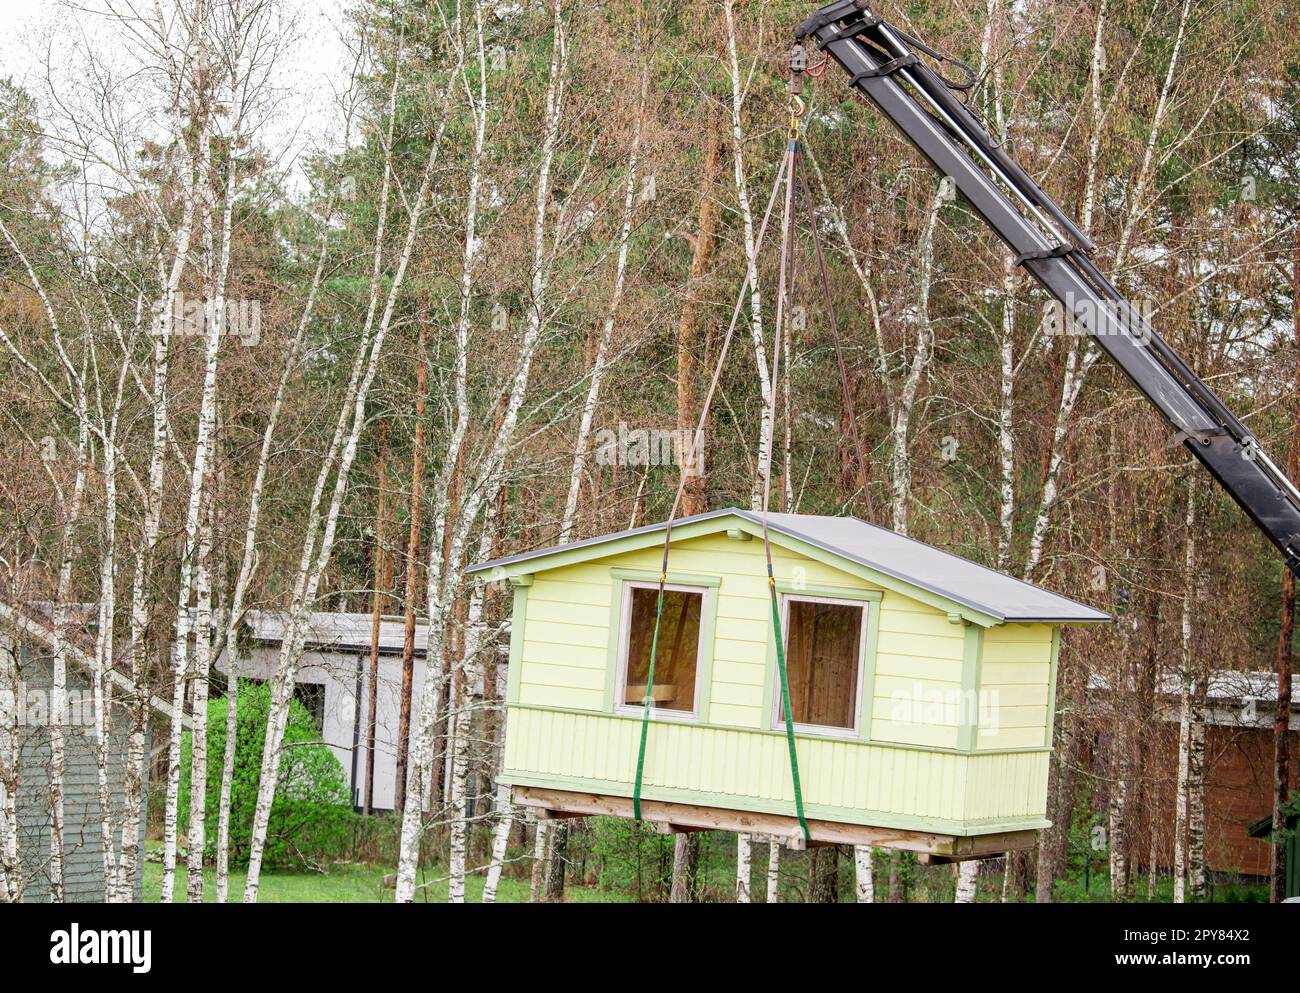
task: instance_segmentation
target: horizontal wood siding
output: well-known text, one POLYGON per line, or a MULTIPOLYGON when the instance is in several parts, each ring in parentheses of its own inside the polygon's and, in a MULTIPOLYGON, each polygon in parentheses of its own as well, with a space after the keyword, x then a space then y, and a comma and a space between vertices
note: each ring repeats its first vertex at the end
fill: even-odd
MULTIPOLYGON (((1044 748, 1052 635, 1050 625, 1004 625, 977 632, 950 620, 947 612, 773 544, 774 572, 779 588, 829 596, 835 591, 878 594, 866 606, 877 618, 876 650, 866 659, 863 703, 865 740, 801 734, 797 744, 806 804, 822 816, 890 826, 939 823, 961 829, 965 823, 1040 820, 1045 806, 1046 752, 972 756, 970 749, 1044 748), (962 707, 978 684, 996 696, 998 725, 975 728, 962 707)), ((640 723, 613 710, 623 580, 659 576, 662 550, 649 548, 535 573, 527 588, 509 711, 505 763, 507 775, 569 788, 631 792, 640 723)), ((684 798, 787 813, 793 801, 785 736, 773 732, 774 666, 770 653, 771 617, 762 542, 717 534, 675 542, 668 563, 672 582, 707 581, 716 603, 711 665, 702 668, 701 720, 652 722, 644 781, 646 793, 679 791, 684 798)))
MULTIPOLYGON (((64 803, 65 891, 68 902, 101 902, 105 899, 96 754, 93 727, 75 726, 65 733, 64 803)), ((33 724, 19 729, 21 744, 20 784, 17 798, 20 852, 24 873, 24 902, 49 902, 49 856, 51 815, 49 806, 50 728, 33 724)), ((123 706, 115 703, 109 750, 109 789, 114 821, 120 821, 129 721, 123 706)), ((22 680, 29 693, 48 691, 52 670, 47 660, 26 656, 21 665, 22 680)), ((67 683, 69 691, 86 693, 90 682, 80 671, 69 667, 67 683)), ((143 801, 140 827, 142 844, 145 818, 143 801)), ((134 880, 136 900, 140 898, 140 878, 134 880)))
POLYGON ((519 684, 519 703, 599 711, 604 707, 612 581, 607 567, 579 566, 539 575, 528 593, 519 684))
MULTIPOLYGON (((529 589, 518 704, 598 711, 605 707, 612 619, 618 617, 612 609, 618 586, 611 578, 612 568, 659 574, 662 550, 647 549, 593 562, 538 573, 529 589)), ((737 541, 718 534, 674 544, 669 561, 669 571, 720 579, 709 711, 710 723, 760 729, 771 725, 763 710, 771 611, 762 545, 758 540, 737 541)), ((956 745, 956 718, 912 702, 961 692, 962 629, 934 608, 894 592, 884 592, 880 604, 880 639, 871 707, 873 740, 943 747, 956 745)), ((778 583, 788 586, 854 590, 880 589, 819 561, 774 547, 773 569, 778 583)))
POLYGON ((980 666, 980 725, 977 736, 977 749, 1043 747, 1046 743, 1050 689, 1052 649, 1052 626, 1043 624, 1008 624, 989 629, 984 633, 982 658, 980 666))

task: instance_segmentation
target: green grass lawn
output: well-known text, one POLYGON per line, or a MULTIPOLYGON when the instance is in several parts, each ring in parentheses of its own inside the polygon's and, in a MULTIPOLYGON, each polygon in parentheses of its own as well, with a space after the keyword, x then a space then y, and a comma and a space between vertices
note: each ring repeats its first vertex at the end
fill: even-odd
MULTIPOLYGON (((335 865, 324 872, 262 872, 259 903, 392 903, 394 890, 383 886, 384 876, 395 871, 394 867, 383 867, 352 863, 335 865)), ((416 881, 430 883, 417 891, 416 901, 445 902, 448 896, 448 884, 441 869, 427 866, 416 881)), ((530 895, 530 882, 502 876, 496 900, 505 903, 527 902, 530 895)), ((144 903, 160 902, 162 867, 159 862, 145 861, 142 885, 144 903)), ((566 902, 621 902, 627 898, 593 888, 566 887, 566 902)), ((466 882, 467 902, 481 902, 484 879, 482 875, 471 875, 466 882)), ((240 870, 230 873, 230 895, 233 902, 241 899, 247 872, 240 870)), ((215 902, 215 869, 205 866, 205 902, 215 902)), ((185 866, 180 865, 177 876, 177 897, 183 903, 185 895, 185 866)))

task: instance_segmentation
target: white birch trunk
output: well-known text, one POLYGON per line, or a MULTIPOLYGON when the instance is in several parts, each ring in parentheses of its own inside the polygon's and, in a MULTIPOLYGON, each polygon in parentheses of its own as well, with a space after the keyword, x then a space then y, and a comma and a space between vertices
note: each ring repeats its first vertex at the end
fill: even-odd
POLYGON ((1112 730, 1111 741, 1110 768, 1111 784, 1108 807, 1108 823, 1110 888, 1112 899, 1121 900, 1127 896, 1129 868, 1127 856, 1127 842, 1126 819, 1129 784, 1129 765, 1127 751, 1128 738, 1118 727, 1112 730))
POLYGON ((1184 590, 1180 627, 1181 641, 1181 687, 1176 794, 1175 799, 1174 864, 1174 903, 1186 903, 1188 859, 1189 802, 1192 776, 1192 724, 1194 704, 1198 694, 1197 673, 1192 644, 1195 591, 1196 549, 1195 544, 1196 508, 1194 483, 1189 480, 1185 524, 1184 590))
POLYGON ((18 705, 20 697, 20 677, 17 652, 18 634, 16 624, 8 645, 0 649, 0 902, 17 903, 23 895, 23 881, 17 809, 17 798, 21 783, 20 765, 21 751, 18 705))
MULTIPOLYGON (((473 95, 467 74, 462 76, 475 126, 475 139, 470 163, 459 297, 460 308, 456 329, 456 353, 454 377, 455 421, 433 498, 432 534, 445 535, 451 508, 451 486, 469 423, 468 368, 470 313, 478 248, 477 221, 487 118, 487 78, 481 6, 476 0, 475 17, 479 82, 477 101, 473 95)), ((407 801, 400 830, 400 846, 395 895, 396 902, 409 902, 413 899, 421 833, 420 813, 425 784, 432 767, 434 728, 441 713, 445 683, 441 667, 445 644, 445 612, 451 601, 444 593, 444 541, 431 540, 426 577, 429 623, 425 656, 430 664, 422 692, 408 767, 407 801)), ((460 54, 460 66, 465 64, 463 47, 460 54)))
MULTIPOLYGON (((568 61, 560 0, 554 6, 555 27, 551 71, 546 94, 545 127, 535 204, 530 304, 526 326, 497 433, 458 517, 445 563, 441 560, 441 543, 434 541, 429 574, 430 612, 427 658, 441 658, 449 610, 461 581, 464 551, 469 532, 482 506, 493 506, 528 384, 532 363, 547 317, 546 295, 555 257, 546 244, 546 206, 564 99, 568 61)), ((457 864, 463 865, 463 858, 465 799, 458 791, 457 779, 467 774, 468 741, 460 741, 466 708, 462 702, 448 719, 454 738, 451 745, 452 886, 448 889, 455 903, 457 864)), ((428 679, 422 697, 415 747, 408 777, 408 791, 421 789, 425 770, 432 758, 432 735, 441 694, 440 679, 428 679)), ((397 902, 412 900, 420 829, 419 806, 409 804, 403 819, 396 898, 397 902)), ((468 399, 465 387, 468 323, 464 321, 458 334, 456 386, 457 421, 452 443, 460 445, 468 419, 468 399)), ((475 166, 481 157, 482 127, 486 112, 486 86, 480 83, 480 130, 476 142, 475 166)), ((475 3, 479 64, 484 60, 481 4, 475 3)), ((435 533, 441 533, 447 509, 444 501, 437 506, 443 520, 435 522, 435 533)), ((471 188, 477 191, 477 167, 471 175, 471 188)), ((444 469, 448 470, 456 464, 450 453, 444 469)), ((472 244, 467 250, 467 261, 472 263, 472 244)), ((463 308, 469 291, 463 286, 463 308)))
POLYGON ((779 875, 781 856, 781 847, 779 842, 774 839, 769 842, 769 855, 767 872, 766 895, 766 902, 770 904, 778 902, 779 893, 779 875))
MULTIPOLYGON (((1071 338, 1050 452, 1048 472, 1043 487, 1032 533, 1024 577, 1030 580, 1041 561, 1054 507, 1059 495, 1059 473, 1064 457, 1064 444, 1080 391, 1100 353, 1099 349, 1076 336, 1071 338)), ((1118 279, 1123 270, 1137 225, 1144 212, 1143 201, 1155 173, 1154 151, 1169 111, 1170 99, 1190 10, 1190 0, 1185 0, 1171 55, 1145 143, 1143 160, 1135 181, 1112 267, 1112 278, 1118 279)), ((1090 234, 1096 202, 1097 177, 1102 129, 1106 113, 1101 96, 1101 74, 1105 63, 1104 38, 1107 14, 1107 0, 1102 0, 1097 9, 1090 69, 1093 125, 1088 147, 1081 229, 1090 234)))
POLYGON ((217 903, 227 903, 231 805, 238 713, 238 659, 236 650, 237 632, 243 621, 245 599, 258 558, 256 546, 263 495, 274 439, 289 381, 297 362, 322 280, 334 210, 335 197, 331 193, 325 213, 316 265, 296 331, 286 356, 263 434, 254 480, 250 492, 241 561, 221 643, 225 647, 227 662, 227 699, 226 732, 219 799, 215 878, 217 903))
POLYGON ((959 904, 976 902, 977 884, 980 864, 978 860, 961 861, 958 866, 956 889, 954 902, 959 904))
POLYGON ((608 364, 608 352, 614 329, 616 316, 623 296, 636 194, 639 161, 649 87, 649 71, 648 66, 642 72, 639 108, 628 163, 614 282, 602 325, 587 394, 583 407, 575 446, 568 491, 557 543, 562 544, 569 542, 577 510, 580 488, 586 467, 590 434, 608 364))
MULTIPOLYGON (((169 730, 167 776, 164 822, 164 850, 161 898, 164 903, 174 901, 179 824, 178 815, 182 732, 181 721, 192 664, 188 647, 194 623, 190 603, 193 592, 195 560, 197 556, 200 519, 208 475, 207 467, 216 421, 218 363, 222 334, 222 324, 209 298, 205 305, 206 334, 204 375, 185 521, 184 544, 180 568, 176 623, 173 637, 172 696, 173 719, 169 730)), ((205 199, 201 226, 210 247, 211 204, 211 134, 206 123, 200 141, 200 175, 204 177, 205 199)))
POLYGON ((410 204, 407 230, 377 326, 375 319, 380 297, 385 223, 392 180, 392 135, 397 89, 401 74, 400 64, 396 67, 388 107, 389 125, 374 251, 367 315, 331 446, 318 474, 309 513, 301 557, 290 602, 289 617, 275 673, 250 844, 250 861, 243 899, 247 903, 256 902, 271 808, 278 783, 284 734, 306 633, 305 627, 333 549, 339 517, 365 419, 366 403, 412 254, 423 211, 428 201, 448 116, 446 103, 451 89, 445 90, 442 114, 424 166, 421 186, 410 204), (326 482, 337 465, 330 503, 322 518, 321 504, 326 482))
POLYGON ((1016 505, 1015 494, 1016 458, 1013 427, 1016 368, 1014 352, 1015 307, 1015 265, 1009 255, 1004 262, 1002 323, 999 342, 1000 364, 1000 399, 997 422, 1000 477, 999 532, 997 556, 997 565, 1000 570, 1005 568, 1012 546, 1016 505))
POLYGON ((202 903, 204 891, 203 863, 206 844, 206 806, 208 767, 207 736, 207 707, 212 645, 212 594, 210 570, 213 522, 213 494, 209 491, 206 519, 201 526, 196 560, 196 611, 190 793, 190 807, 187 834, 188 849, 187 866, 187 903, 202 903))
POLYGON ((737 834, 737 866, 736 889, 736 902, 746 904, 751 902, 752 849, 752 843, 750 835, 742 832, 737 834))
POLYGON ((79 520, 85 485, 89 440, 88 416, 83 381, 79 386, 77 467, 71 500, 64 508, 64 525, 62 539, 62 557, 54 606, 53 627, 54 636, 50 709, 50 759, 49 782, 50 840, 49 871, 51 902, 66 902, 65 871, 65 806, 64 777, 66 762, 66 736, 69 729, 66 698, 67 674, 68 632, 71 622, 70 600, 73 567, 76 554, 76 530, 79 520))
MULTIPOLYGON (((466 790, 473 717, 476 709, 473 703, 474 687, 480 685, 482 677, 483 619, 485 584, 482 578, 475 578, 466 619, 462 666, 464 698, 454 713, 456 731, 454 739, 453 770, 450 798, 453 815, 451 826, 449 873, 449 903, 464 903, 468 831, 466 790)), ((494 536, 494 525, 496 514, 496 493, 490 493, 487 516, 481 533, 478 551, 480 560, 489 559, 494 536)), ((508 833, 509 810, 503 821, 508 833)), ((493 489, 499 488, 499 478, 494 484, 493 489)))
MULTIPOLYGON (((151 397, 152 431, 149 450, 148 486, 140 544, 135 555, 131 595, 130 666, 135 695, 129 706, 130 724, 123 787, 122 851, 118 863, 116 890, 122 900, 133 891, 134 882, 142 868, 143 849, 140 843, 144 783, 146 776, 146 730, 149 705, 143 688, 148 665, 146 638, 153 610, 146 590, 157 554, 164 485, 169 401, 168 396, 169 351, 175 299, 188 257, 199 181, 185 157, 183 173, 188 179, 170 272, 162 282, 164 291, 157 321, 150 327, 153 336, 151 397)), ((186 156, 185 142, 179 142, 182 156, 186 156)))
POLYGON ((909 529, 911 482, 910 426, 918 396, 920 384, 932 357, 934 333, 929 313, 930 296, 933 282, 934 239, 939 213, 948 195, 942 181, 933 199, 919 245, 918 304, 916 339, 907 373, 893 406, 891 430, 893 442, 891 465, 892 498, 891 503, 892 526, 897 533, 907 535, 909 529))
MULTIPOLYGON (((735 12, 735 0, 724 0, 724 12, 726 21, 731 90, 731 124, 734 176, 744 239, 750 293, 751 331, 762 402, 756 465, 767 465, 767 449, 771 419, 774 409, 771 379, 767 361, 762 314, 762 295, 758 272, 758 262, 752 206, 748 189, 744 155, 745 137, 742 118, 747 82, 743 78, 738 52, 735 12)), ((760 473, 755 473, 751 491, 751 509, 761 509, 761 486, 760 473)))
MULTIPOLYGON (((527 325, 501 427, 479 480, 487 485, 477 487, 463 511, 458 529, 465 535, 477 514, 478 505, 488 508, 480 551, 485 557, 491 546, 491 531, 507 448, 511 442, 531 369, 531 361, 546 321, 547 293, 554 259, 547 249, 547 205, 550 195, 550 181, 563 113, 568 64, 567 47, 561 0, 556 0, 553 9, 554 38, 545 104, 544 133, 534 209, 531 299, 527 325)), ((464 698, 455 710, 450 800, 451 814, 449 873, 449 898, 452 903, 464 902, 465 857, 468 834, 466 790, 473 715, 472 687, 478 684, 481 672, 480 647, 482 628, 483 580, 475 581, 468 617, 463 675, 464 698)), ((465 541, 459 539, 452 541, 457 553, 447 562, 451 590, 458 586, 462 566, 459 553, 465 541)))
POLYGON ((494 832, 490 862, 485 881, 482 902, 487 904, 494 903, 505 859, 509 837, 514 821, 514 810, 510 798, 510 786, 503 784, 497 789, 497 812, 499 820, 494 832))
POLYGON ((865 845, 853 845, 855 873, 855 890, 857 903, 874 903, 873 852, 872 847, 865 845))
POLYGON ((1191 701, 1188 770, 1188 831, 1186 873, 1187 877, 1186 892, 1188 900, 1204 900, 1207 895, 1207 883, 1205 857, 1205 802, 1204 759, 1206 726, 1204 709, 1208 682, 1198 675, 1191 701))
POLYGON ((116 613, 116 539, 118 502, 117 489, 117 437, 126 376, 130 363, 125 360, 120 368, 107 442, 103 449, 103 477, 104 499, 103 544, 100 567, 100 590, 93 690, 95 711, 96 783, 101 816, 100 835, 103 860, 105 901, 110 902, 125 901, 130 895, 117 891, 118 867, 121 851, 114 840, 115 826, 120 830, 124 818, 115 814, 111 797, 109 766, 112 727, 113 701, 111 672, 115 650, 114 639, 114 620, 116 613))

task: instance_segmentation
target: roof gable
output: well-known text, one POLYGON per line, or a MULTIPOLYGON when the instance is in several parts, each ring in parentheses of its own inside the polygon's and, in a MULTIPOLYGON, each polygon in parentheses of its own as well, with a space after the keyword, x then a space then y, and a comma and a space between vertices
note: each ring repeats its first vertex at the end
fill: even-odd
MULTIPOLYGON (((986 626, 1003 622, 1093 623, 1110 621, 1108 614, 919 541, 851 517, 787 514, 768 514, 769 535, 775 543, 875 583, 986 626)), ((494 580, 513 578, 555 568, 600 559, 662 543, 666 525, 662 523, 476 564, 467 571, 494 580)), ((686 518, 672 523, 673 542, 736 528, 751 534, 762 533, 762 514, 732 507, 686 518)))
MULTIPOLYGON (((0 601, 0 618, 14 633, 38 642, 53 652, 58 643, 52 623, 19 608, 8 602, 0 601)), ((63 642, 66 660, 72 663, 93 679, 97 669, 95 659, 72 638, 65 637, 63 642)), ((136 687, 131 678, 114 666, 109 666, 108 677, 119 691, 131 696, 136 694, 136 687)), ((154 694, 149 694, 148 700, 153 709, 166 720, 171 721, 174 711, 169 702, 154 694)), ((182 714, 182 726, 190 728, 190 718, 182 714)))

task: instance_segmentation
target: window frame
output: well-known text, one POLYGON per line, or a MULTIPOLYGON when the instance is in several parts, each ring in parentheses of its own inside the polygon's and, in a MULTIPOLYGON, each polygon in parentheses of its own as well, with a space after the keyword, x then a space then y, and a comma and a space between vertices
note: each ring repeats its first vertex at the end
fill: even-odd
MULTIPOLYGON (((706 667, 705 639, 711 635, 712 626, 709 622, 711 598, 717 594, 713 587, 671 581, 664 583, 664 591, 701 594, 699 632, 696 648, 696 662, 692 704, 689 711, 650 706, 651 719, 697 723, 701 721, 701 705, 703 684, 711 671, 711 666, 706 667)), ((632 609, 632 589, 648 589, 658 592, 658 581, 623 578, 621 582, 618 637, 615 659, 613 712, 627 716, 642 716, 644 703, 625 704, 632 609)))
MULTIPOLYGON (((858 642, 855 696, 851 710, 854 719, 850 727, 792 722, 796 734, 841 738, 855 740, 860 738, 864 724, 862 712, 865 686, 868 676, 867 666, 870 644, 869 631, 872 614, 870 609, 879 602, 871 598, 847 597, 816 593, 778 591, 780 598, 782 650, 785 654, 788 679, 789 603, 793 601, 855 607, 862 611, 858 642)), ((770 730, 785 731, 785 720, 781 713, 782 697, 779 671, 775 671, 775 660, 773 660, 774 680, 770 712, 771 718, 770 730)))

